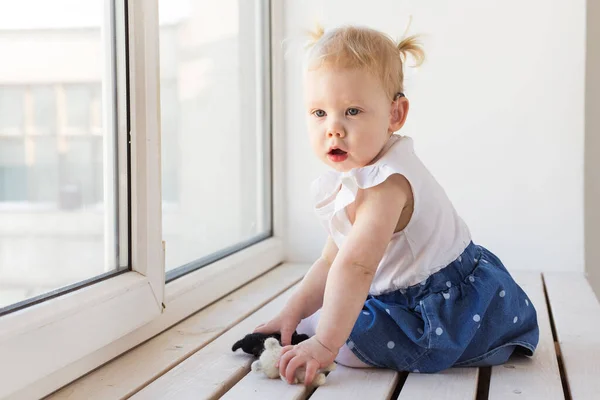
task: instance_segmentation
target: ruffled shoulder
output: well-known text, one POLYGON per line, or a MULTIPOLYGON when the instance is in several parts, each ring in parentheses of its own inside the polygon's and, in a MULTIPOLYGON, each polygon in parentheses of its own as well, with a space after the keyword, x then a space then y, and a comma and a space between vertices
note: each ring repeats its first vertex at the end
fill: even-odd
POLYGON ((377 164, 355 169, 348 172, 348 176, 352 179, 345 179, 346 183, 350 183, 361 189, 366 189, 377 186, 385 181, 390 176, 396 173, 402 173, 401 169, 385 163, 377 163, 377 164))
POLYGON ((404 171, 396 165, 388 164, 381 162, 365 167, 354 169, 342 175, 340 181, 341 187, 335 202, 335 212, 340 211, 355 201, 359 189, 366 189, 377 186, 385 181, 389 177, 394 174, 400 174, 404 175, 404 171))

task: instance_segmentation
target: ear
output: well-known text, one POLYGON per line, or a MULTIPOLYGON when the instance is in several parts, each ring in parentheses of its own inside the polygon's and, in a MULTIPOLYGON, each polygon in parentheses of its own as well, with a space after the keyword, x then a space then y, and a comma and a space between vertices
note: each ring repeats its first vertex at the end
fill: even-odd
POLYGON ((251 370, 255 372, 258 372, 262 370, 262 363, 259 361, 261 360, 255 360, 251 365, 251 370))
POLYGON ((392 133, 397 131, 401 129, 404 124, 406 120, 409 109, 409 100, 405 97, 399 97, 391 103, 389 125, 388 132, 392 133))

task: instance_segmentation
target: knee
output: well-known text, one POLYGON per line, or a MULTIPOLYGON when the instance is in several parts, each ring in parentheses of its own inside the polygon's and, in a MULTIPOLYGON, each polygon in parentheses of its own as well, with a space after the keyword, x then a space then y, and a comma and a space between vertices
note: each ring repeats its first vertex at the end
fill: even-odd
POLYGON ((336 362, 341 365, 346 367, 355 368, 371 368, 372 366, 367 364, 362 361, 344 344, 340 350, 336 358, 336 362))

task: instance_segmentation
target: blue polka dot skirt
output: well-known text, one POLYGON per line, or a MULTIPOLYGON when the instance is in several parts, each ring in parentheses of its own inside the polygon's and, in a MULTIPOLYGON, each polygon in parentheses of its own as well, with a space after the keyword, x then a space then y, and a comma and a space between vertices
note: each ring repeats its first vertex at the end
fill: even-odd
POLYGON ((532 356, 538 343, 539 335, 536 310, 524 291, 517 284, 498 258, 484 247, 470 243, 462 254, 455 261, 417 285, 381 295, 368 297, 347 342, 348 346, 361 361, 374 366, 401 371, 435 373, 451 367, 486 366, 503 364, 514 352, 532 356))

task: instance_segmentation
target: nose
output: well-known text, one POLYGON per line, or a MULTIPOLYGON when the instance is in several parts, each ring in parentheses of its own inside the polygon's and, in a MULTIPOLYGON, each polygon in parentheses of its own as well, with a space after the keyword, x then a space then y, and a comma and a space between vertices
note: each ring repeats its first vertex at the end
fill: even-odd
POLYGON ((330 138, 334 137, 343 138, 345 137, 345 132, 344 127, 340 124, 336 122, 332 122, 328 127, 327 132, 327 137, 330 138))

